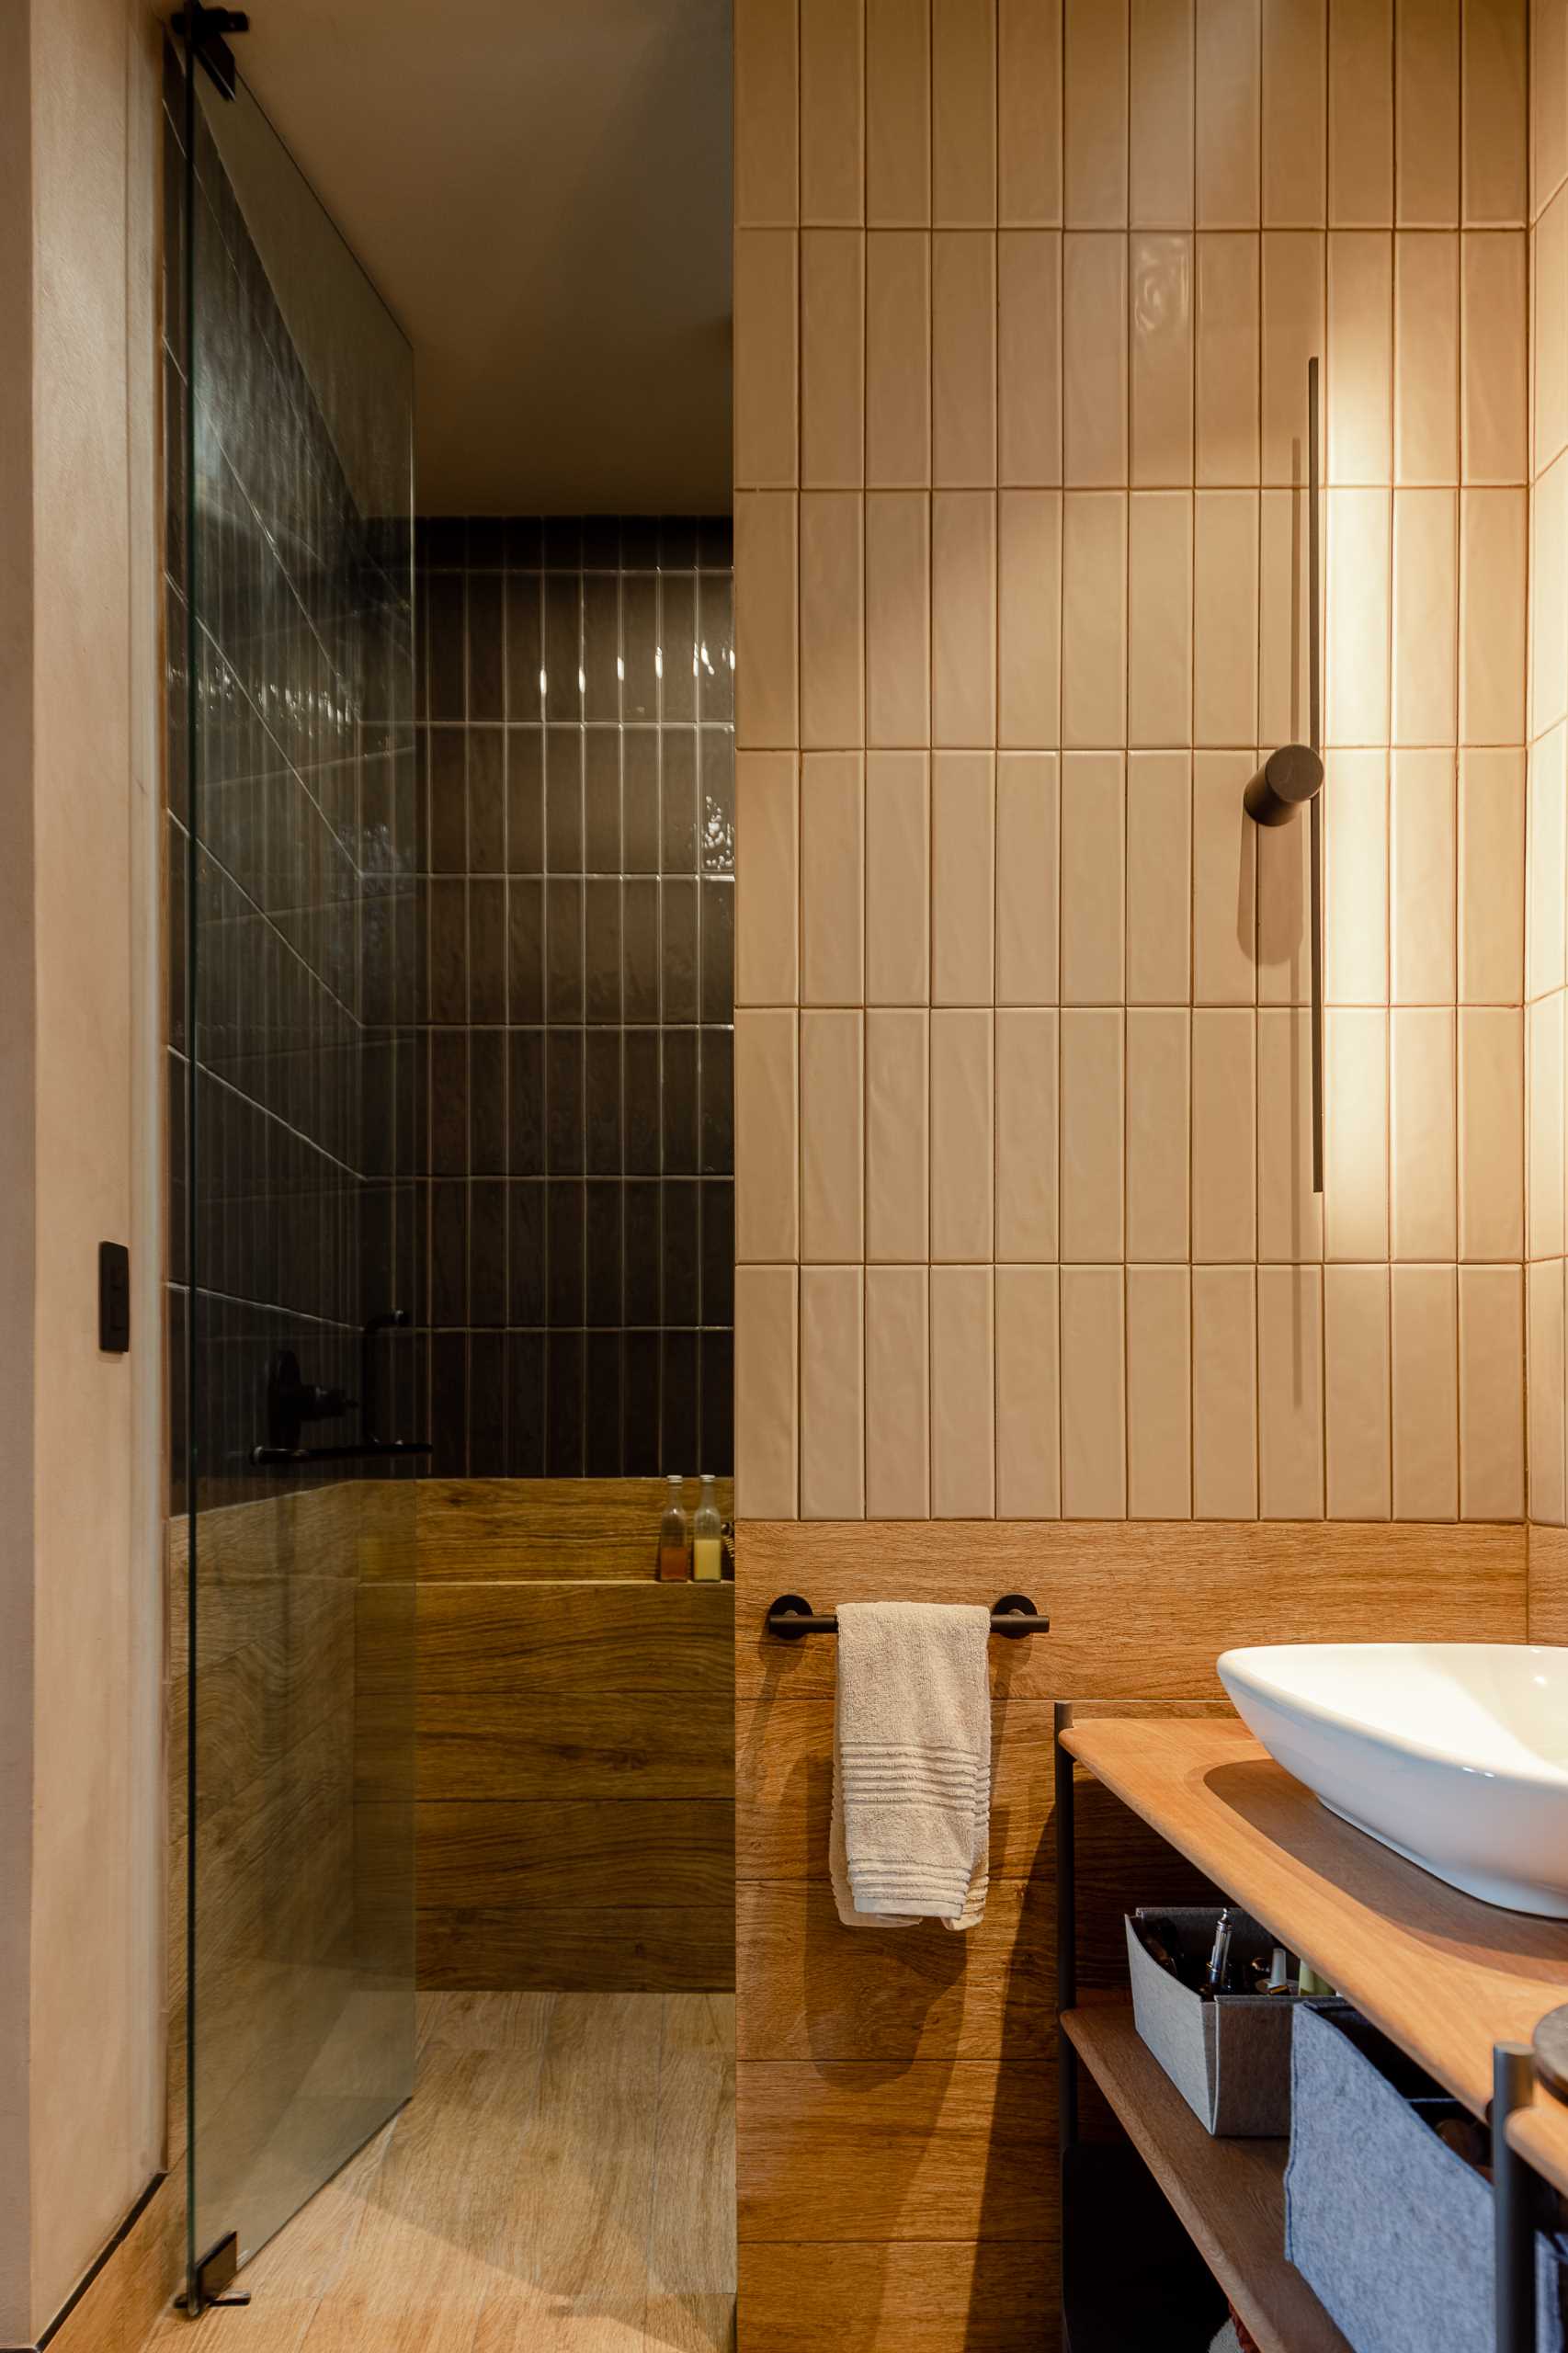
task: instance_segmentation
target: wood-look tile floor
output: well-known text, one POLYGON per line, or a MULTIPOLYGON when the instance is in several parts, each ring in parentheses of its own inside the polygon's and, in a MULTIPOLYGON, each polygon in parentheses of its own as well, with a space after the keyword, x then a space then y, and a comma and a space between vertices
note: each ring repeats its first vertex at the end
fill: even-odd
MULTIPOLYGON (((729 2353, 734 2333, 733 1995, 546 1994, 422 1995, 415 2097, 248 2265, 240 2281, 253 2303, 204 2315, 201 2339, 216 2353, 729 2353)), ((188 2348, 183 2319, 170 2314, 142 2350, 188 2348)))

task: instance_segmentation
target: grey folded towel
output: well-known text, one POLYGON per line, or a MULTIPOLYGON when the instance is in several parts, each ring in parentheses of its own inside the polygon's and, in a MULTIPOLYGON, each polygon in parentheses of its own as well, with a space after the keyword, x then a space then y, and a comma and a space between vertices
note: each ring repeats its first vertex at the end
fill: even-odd
POLYGON ((977 1606, 887 1602, 839 1605, 831 1869, 838 1915, 846 1925, 902 1926, 934 1915, 954 1929, 972 1927, 983 1915, 988 1867, 990 1712, 987 1654, 990 1610, 977 1606))

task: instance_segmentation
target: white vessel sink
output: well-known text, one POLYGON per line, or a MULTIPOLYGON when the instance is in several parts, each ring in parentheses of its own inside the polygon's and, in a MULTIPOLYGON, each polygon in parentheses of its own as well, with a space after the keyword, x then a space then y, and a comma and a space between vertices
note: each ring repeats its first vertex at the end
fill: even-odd
POLYGON ((1568 1918, 1568 1648, 1506 1644, 1324 1644, 1238 1647, 1220 1657, 1217 1670, 1240 1715, 1270 1754, 1342 1818, 1450 1884, 1489 1904, 1547 1917, 1568 1918))

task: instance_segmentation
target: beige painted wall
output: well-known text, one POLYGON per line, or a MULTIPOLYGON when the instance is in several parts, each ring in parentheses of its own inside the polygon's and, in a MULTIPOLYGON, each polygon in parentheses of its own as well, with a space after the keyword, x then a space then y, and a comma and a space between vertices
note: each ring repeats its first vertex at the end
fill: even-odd
POLYGON ((1526 0, 1428 11, 1352 1, 1176 0, 1157 7, 1088 0, 739 0, 736 22, 737 1509, 753 1518, 1512 1518, 1524 1511, 1524 858, 1528 237, 1526 0), (1302 733, 1305 360, 1326 366, 1327 1190, 1320 1209, 1307 1184, 1304 827, 1260 836, 1239 807, 1257 752, 1302 733))
POLYGON ((156 806, 155 283, 157 47, 150 18, 129 0, 40 0, 4 10, 6 136, 6 217, 15 248, 0 259, 6 506, 6 630, 0 663, 10 782, 4 799, 4 1173, 7 1211, 0 1306, 7 1378, 6 1722, 19 1733, 0 1816, 5 1916, 28 1937, 0 1954, 8 1982, 1 2027, 0 2336, 14 2342, 45 2326, 158 2166, 162 2144, 160 1802, 162 1589, 155 1516, 161 1423, 155 943, 151 849, 156 806), (106 1237, 132 1245, 137 1281, 132 1353, 110 1358, 97 1349, 97 1251, 106 1237))

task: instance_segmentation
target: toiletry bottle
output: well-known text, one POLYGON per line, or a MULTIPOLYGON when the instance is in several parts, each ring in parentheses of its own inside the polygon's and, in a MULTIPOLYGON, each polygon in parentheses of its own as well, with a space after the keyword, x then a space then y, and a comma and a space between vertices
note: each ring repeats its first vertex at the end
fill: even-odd
POLYGON ((669 1474, 666 1481, 667 1498, 660 1527, 657 1574, 660 1581, 687 1581, 692 1575, 687 1516, 681 1502, 682 1481, 679 1474, 669 1474))
POLYGON ((701 1474, 700 1500, 692 1523, 693 1541, 693 1574, 699 1581, 718 1581, 722 1574, 722 1528, 716 1499, 713 1474, 701 1474))

